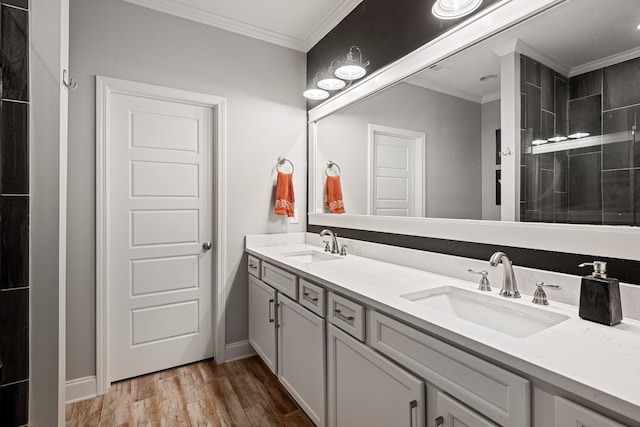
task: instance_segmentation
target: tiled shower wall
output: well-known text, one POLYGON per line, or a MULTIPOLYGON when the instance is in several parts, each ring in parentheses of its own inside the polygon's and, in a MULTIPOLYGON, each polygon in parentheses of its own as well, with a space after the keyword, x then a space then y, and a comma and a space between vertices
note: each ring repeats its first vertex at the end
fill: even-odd
POLYGON ((2 0, 0 15, 1 76, 0 129, 0 358, 3 364, 0 386, 0 425, 4 427, 22 426, 28 423, 29 353, 29 155, 28 135, 29 101, 29 50, 28 45, 29 25, 28 0, 2 0))
POLYGON ((521 170, 521 221, 640 225, 640 139, 634 130, 640 126, 640 58, 634 59, 567 79, 553 70, 523 55, 521 59, 522 143, 521 170), (555 134, 568 135, 577 131, 589 132, 591 136, 608 135, 623 131, 629 136, 614 143, 534 155, 526 153, 535 139, 545 139, 555 134))

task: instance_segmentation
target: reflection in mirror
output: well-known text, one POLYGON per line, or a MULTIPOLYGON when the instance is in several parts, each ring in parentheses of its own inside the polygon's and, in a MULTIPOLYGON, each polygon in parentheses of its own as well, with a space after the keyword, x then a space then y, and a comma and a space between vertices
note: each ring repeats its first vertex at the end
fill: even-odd
MULTIPOLYGON (((640 144, 636 130, 640 123, 640 20, 637 0, 568 0, 553 8, 437 63, 401 82, 316 122, 316 188, 322 189, 326 179, 325 166, 330 159, 342 168, 342 185, 346 214, 357 214, 500 220, 500 199, 520 200, 518 217, 521 221, 640 225, 640 144), (500 112, 517 103, 522 113, 516 129, 521 129, 520 141, 516 141, 521 185, 511 185, 519 194, 498 194, 501 164, 497 157, 496 132, 502 127, 500 112), (509 46, 521 57, 515 78, 520 81, 520 90, 511 101, 500 99, 501 57, 509 46)), ((322 200, 315 200, 316 212, 322 212, 322 200)), ((501 179, 515 179, 502 173, 501 179)))

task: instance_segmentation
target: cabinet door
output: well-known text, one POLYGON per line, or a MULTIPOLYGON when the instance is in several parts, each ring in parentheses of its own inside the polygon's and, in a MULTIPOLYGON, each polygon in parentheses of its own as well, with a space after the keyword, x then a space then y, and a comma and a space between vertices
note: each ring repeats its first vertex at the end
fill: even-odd
POLYGON ((249 276, 249 339, 250 343, 254 349, 273 373, 276 373, 277 366, 276 339, 277 341, 276 328, 276 291, 253 276, 249 276))
POLYGON ((491 422, 468 407, 440 391, 437 391, 437 410, 435 418, 432 425, 440 427, 498 427, 498 425, 491 422))
POLYGON ((328 416, 329 426, 334 427, 342 426, 397 427, 424 426, 425 398, 424 383, 398 366, 334 326, 328 325, 328 416))
POLYGON ((571 426, 582 427, 623 427, 623 425, 601 415, 591 410, 558 396, 555 396, 555 427, 571 426))
POLYGON ((325 353, 325 320, 311 312, 285 296, 278 294, 278 377, 280 381, 316 425, 321 427, 325 425, 326 411, 326 389, 325 378, 326 374, 325 353))

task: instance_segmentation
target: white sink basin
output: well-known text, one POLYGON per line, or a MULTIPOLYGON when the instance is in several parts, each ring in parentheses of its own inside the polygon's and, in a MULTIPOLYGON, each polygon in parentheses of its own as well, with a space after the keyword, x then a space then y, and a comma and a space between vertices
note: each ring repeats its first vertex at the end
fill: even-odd
POLYGON ((450 316, 456 317, 483 327, 518 338, 525 338, 550 327, 569 319, 569 316, 530 306, 524 306, 499 297, 484 295, 454 287, 446 286, 402 295, 401 297, 450 316))
POLYGON ((294 261, 305 264, 341 259, 341 257, 337 255, 332 254, 314 250, 307 250, 305 251, 285 253, 281 255, 289 260, 294 261))

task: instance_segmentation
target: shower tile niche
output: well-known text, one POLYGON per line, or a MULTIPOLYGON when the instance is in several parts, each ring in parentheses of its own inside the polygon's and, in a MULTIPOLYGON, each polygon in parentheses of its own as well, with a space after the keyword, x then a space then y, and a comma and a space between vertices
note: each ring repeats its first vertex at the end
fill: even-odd
POLYGON ((521 187, 524 191, 520 215, 521 221, 599 224, 640 225, 640 143, 637 130, 640 125, 640 57, 569 78, 530 58, 521 56, 521 97, 523 113, 521 117, 522 150, 521 169, 521 187), (579 148, 566 149, 566 142, 544 142, 549 138, 560 135, 567 137, 578 133, 589 133, 588 144, 579 148))

